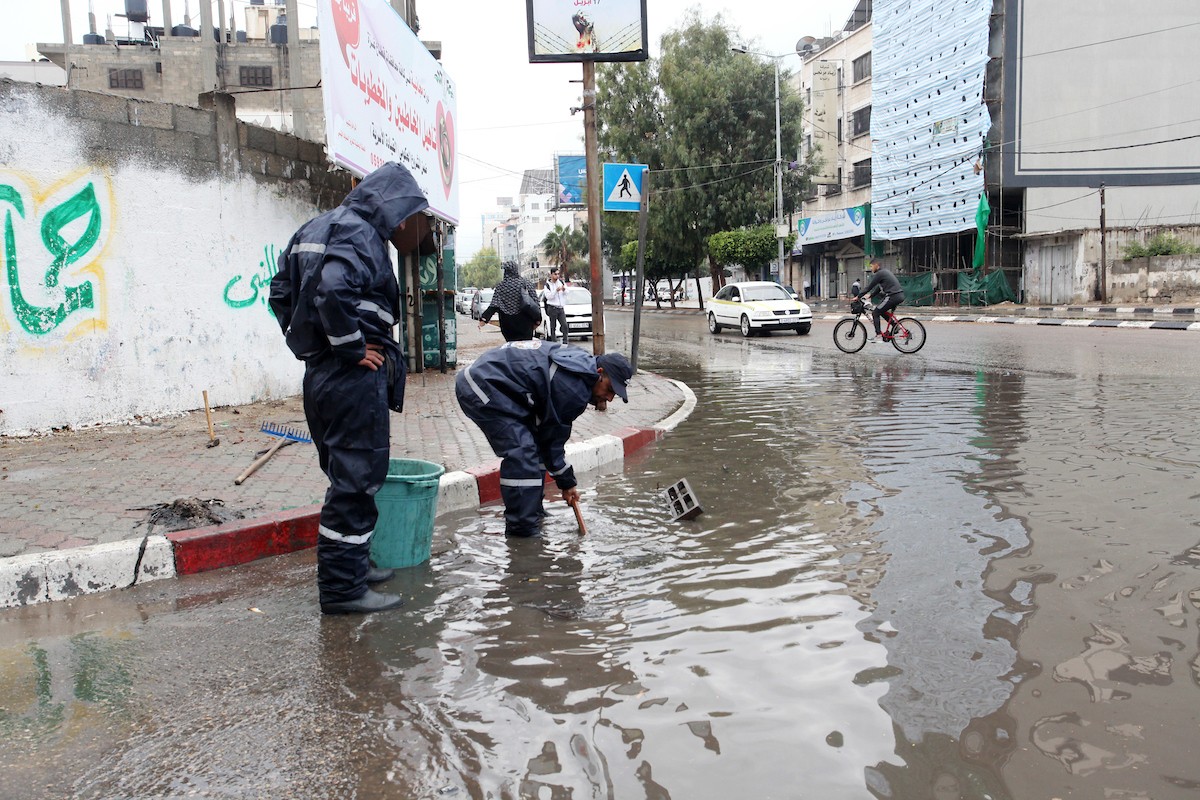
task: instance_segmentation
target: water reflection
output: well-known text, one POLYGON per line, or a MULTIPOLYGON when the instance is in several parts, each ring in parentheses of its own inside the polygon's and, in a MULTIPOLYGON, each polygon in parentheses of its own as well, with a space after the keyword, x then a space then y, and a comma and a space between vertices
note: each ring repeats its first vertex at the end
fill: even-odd
POLYGON ((700 402, 689 420, 615 474, 584 477, 585 538, 577 534, 572 513, 554 501, 543 540, 508 542, 495 508, 444 516, 438 523, 455 544, 390 587, 410 597, 403 612, 364 619, 319 619, 308 564, 265 616, 247 615, 244 595, 195 590, 176 615, 125 620, 125 628, 148 640, 157 627, 171 638, 129 658, 114 646, 93 659, 63 656, 65 638, 49 636, 1 651, 20 667, 0 673, 7 726, 15 719, 61 742, 69 725, 99 719, 119 736, 75 783, 98 796, 230 796, 553 798, 868 798, 1185 797, 1200 788, 1190 743, 1200 671, 1200 535, 1195 514, 1198 400, 1171 384, 933 368, 920 358, 851 359, 760 341, 696 339, 652 340, 642 364, 692 385, 700 402), (706 510, 693 520, 674 524, 660 491, 686 477, 706 510), (149 720, 123 718, 156 696, 169 698, 149 720))

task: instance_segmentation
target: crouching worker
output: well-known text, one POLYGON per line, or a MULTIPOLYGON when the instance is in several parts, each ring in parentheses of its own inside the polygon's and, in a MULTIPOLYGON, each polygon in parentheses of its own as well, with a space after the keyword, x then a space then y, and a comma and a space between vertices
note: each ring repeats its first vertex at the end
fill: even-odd
POLYGON ((501 456, 500 487, 505 507, 506 535, 524 537, 540 534, 543 513, 542 502, 546 471, 552 476, 565 501, 575 503, 579 497, 573 467, 565 461, 565 448, 574 422, 590 404, 602 412, 616 396, 628 403, 627 384, 634 372, 626 357, 611 352, 596 357, 579 348, 538 340, 511 342, 486 352, 456 375, 456 395, 463 412, 482 429, 496 455, 501 456))
POLYGON ((390 446, 389 410, 402 411, 406 366, 392 331, 401 311, 398 283, 388 253, 389 240, 402 257, 415 252, 432 252, 434 246, 426 198, 406 167, 390 162, 364 178, 337 208, 313 218, 296 232, 279 258, 279 268, 270 285, 270 305, 295 356, 304 361, 303 398, 307 423, 329 485, 321 511, 317 549, 317 578, 322 612, 329 614, 360 613, 387 610, 403 605, 400 596, 374 592, 367 585, 390 579, 392 572, 369 565, 370 541, 378 516, 374 497, 387 475, 390 446))

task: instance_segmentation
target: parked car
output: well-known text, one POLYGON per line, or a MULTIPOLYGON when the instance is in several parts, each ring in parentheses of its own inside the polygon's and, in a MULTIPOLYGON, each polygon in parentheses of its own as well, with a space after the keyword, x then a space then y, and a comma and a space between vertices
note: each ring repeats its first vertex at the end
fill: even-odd
MULTIPOLYGON (((568 334, 568 338, 586 338, 592 336, 593 332, 592 298, 589 290, 575 286, 569 286, 566 291, 564 310, 568 334)), ((541 338, 549 338, 549 319, 543 306, 542 321, 534 333, 541 338)), ((561 342, 561 331, 556 331, 561 342)))
POLYGON ((490 305, 494 290, 490 288, 476 290, 470 303, 469 312, 471 319, 476 320, 480 319, 482 314, 490 305))
POLYGON ((470 312, 470 304, 476 291, 478 291, 477 287, 464 287, 456 292, 455 299, 455 311, 466 314, 470 312))
POLYGON ((808 334, 811 329, 812 313, 808 305, 792 297, 782 285, 768 281, 751 281, 726 284, 708 303, 707 321, 710 333, 717 334, 724 326, 737 327, 745 337, 777 330, 792 330, 801 335, 808 334))

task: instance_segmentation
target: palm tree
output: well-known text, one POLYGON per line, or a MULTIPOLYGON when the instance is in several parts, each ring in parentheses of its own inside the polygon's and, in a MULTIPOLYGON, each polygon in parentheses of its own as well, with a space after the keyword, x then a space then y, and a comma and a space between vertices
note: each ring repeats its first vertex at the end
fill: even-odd
POLYGON ((550 262, 561 268, 568 263, 572 254, 572 231, 564 226, 556 224, 553 230, 546 235, 540 244, 543 253, 550 262))

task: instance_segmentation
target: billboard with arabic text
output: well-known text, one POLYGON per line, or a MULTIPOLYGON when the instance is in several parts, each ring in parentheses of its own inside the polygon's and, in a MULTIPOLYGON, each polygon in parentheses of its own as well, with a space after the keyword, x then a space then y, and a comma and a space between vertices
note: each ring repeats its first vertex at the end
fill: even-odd
POLYGON ((321 29, 320 50, 327 146, 331 161, 362 177, 386 162, 399 162, 409 169, 429 200, 431 210, 441 218, 455 224, 459 221, 459 203, 456 140, 456 91, 454 82, 386 0, 318 0, 318 22, 321 29))

